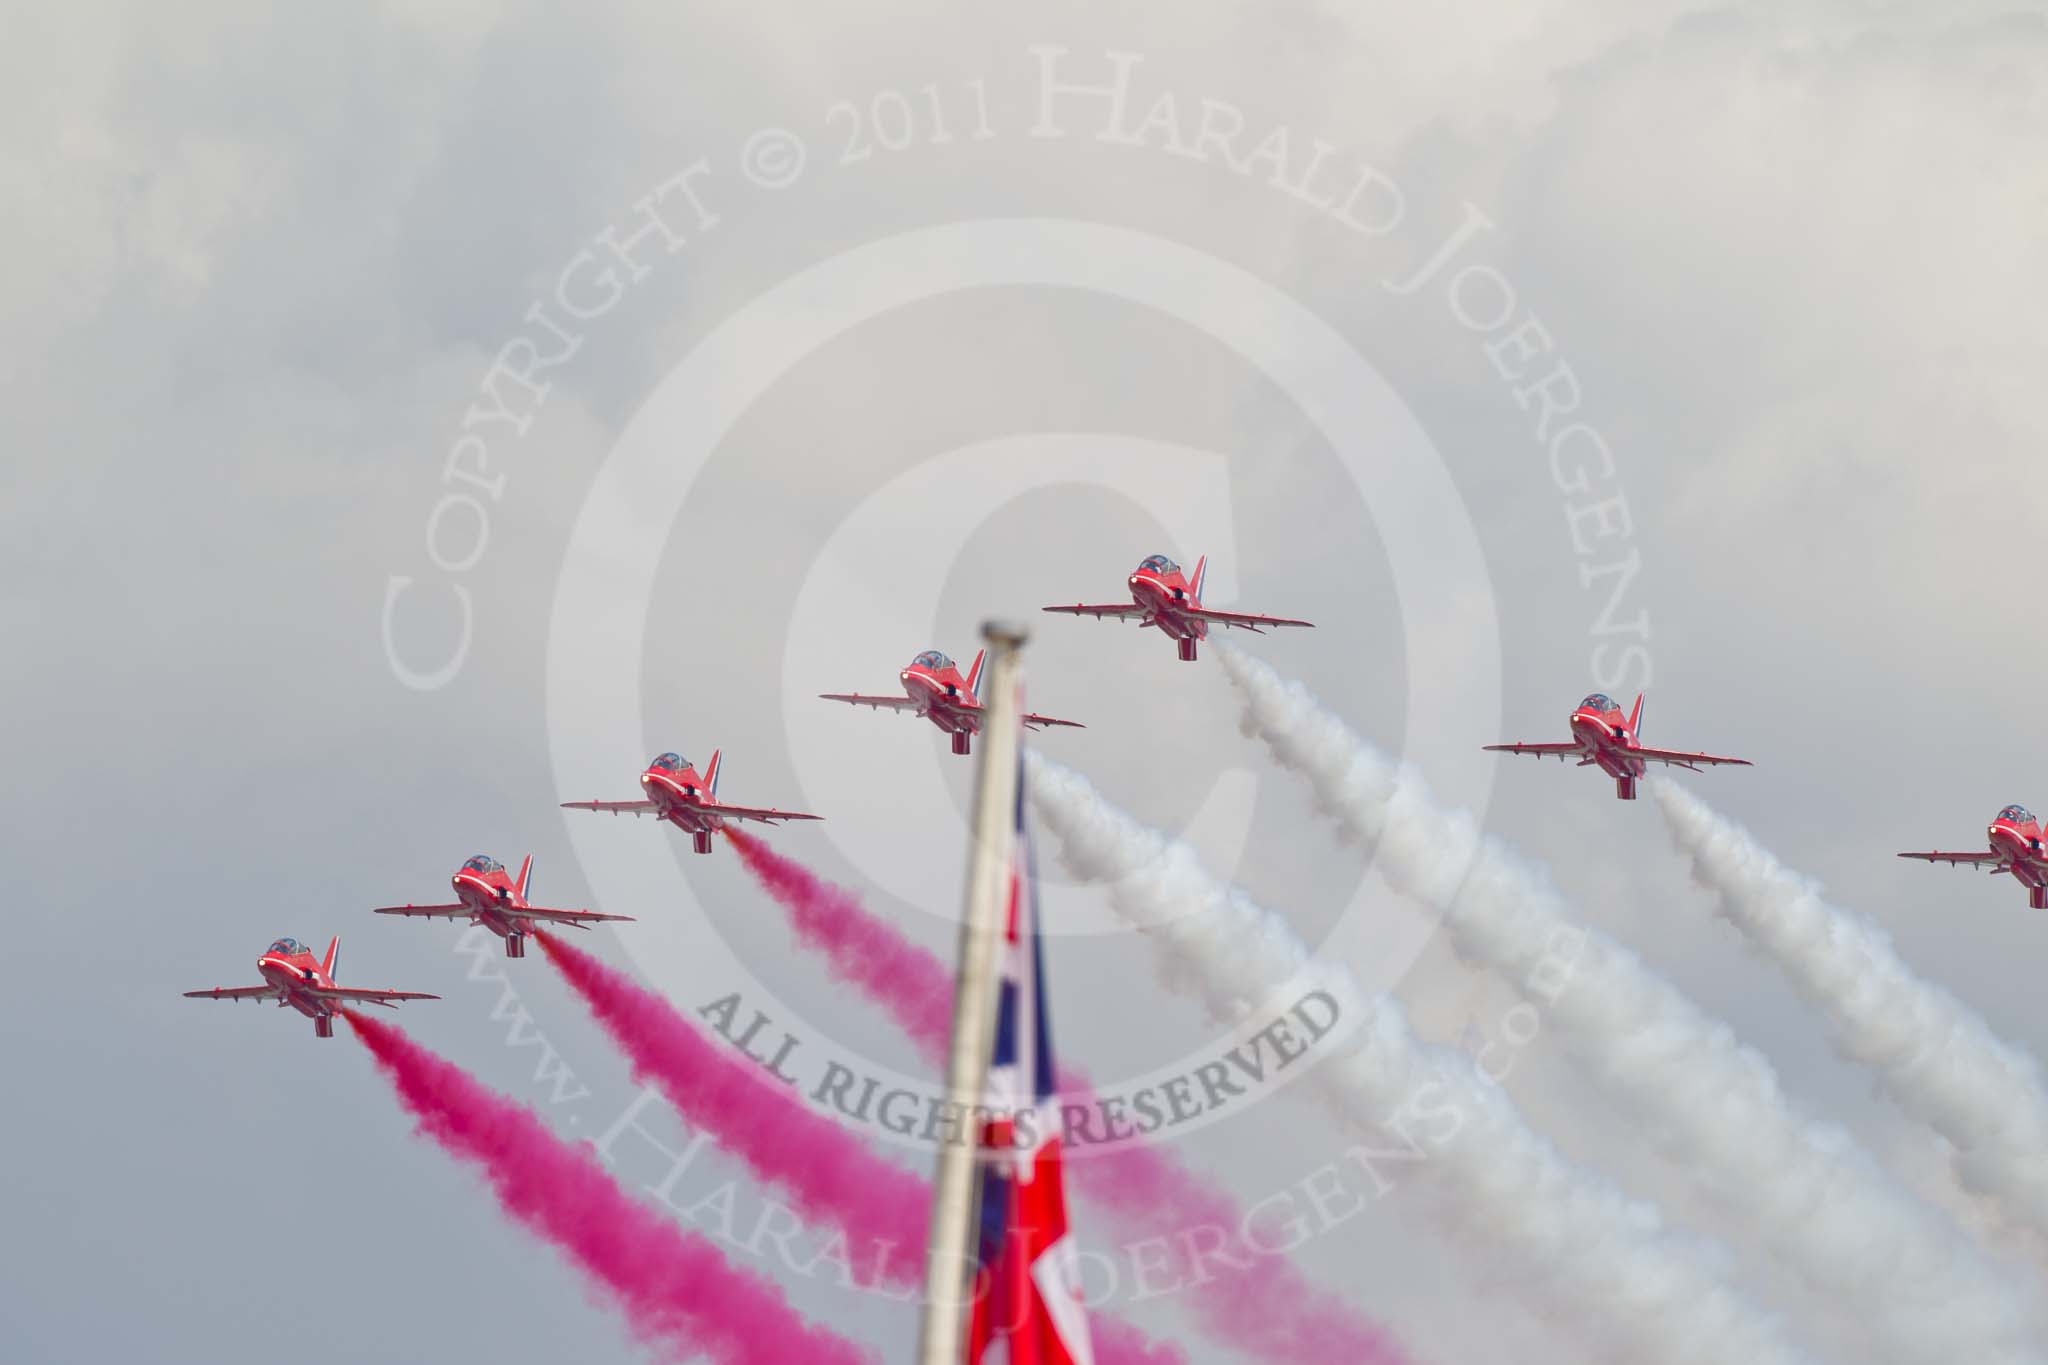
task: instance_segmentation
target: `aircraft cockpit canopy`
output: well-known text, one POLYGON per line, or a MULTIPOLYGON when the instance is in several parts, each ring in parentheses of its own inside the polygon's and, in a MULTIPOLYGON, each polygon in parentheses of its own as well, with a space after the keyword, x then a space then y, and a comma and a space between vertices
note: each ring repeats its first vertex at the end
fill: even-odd
POLYGON ((1605 713, 1616 711, 1620 709, 1609 697, 1604 694, 1595 693, 1588 696, 1581 702, 1581 709, 1589 709, 1605 713))
POLYGON ((1140 564, 1138 568, 1163 575, 1180 572, 1179 566, 1165 555, 1155 554, 1147 557, 1140 564))
POLYGON ((294 956, 310 952, 291 937, 284 937, 273 942, 267 950, 268 954, 283 956, 294 956))
POLYGON ((954 667, 953 660, 938 650, 927 650, 916 655, 912 661, 912 665, 938 672, 954 667))
POLYGON ((687 767, 691 766, 689 761, 673 752, 668 752, 660 755, 654 759, 650 766, 655 769, 667 772, 678 772, 687 767))
POLYGON ((2034 822, 2034 817, 2025 807, 2017 805, 2008 805, 1999 812, 1998 818, 2018 824, 2028 824, 2034 822))
POLYGON ((503 871, 503 865, 496 860, 485 855, 475 855, 463 864, 464 871, 485 875, 503 871))

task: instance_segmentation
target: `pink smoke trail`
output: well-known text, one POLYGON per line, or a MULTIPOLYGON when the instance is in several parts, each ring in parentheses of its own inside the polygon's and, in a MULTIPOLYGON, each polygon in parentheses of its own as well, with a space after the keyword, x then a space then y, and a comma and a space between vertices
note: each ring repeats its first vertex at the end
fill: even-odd
POLYGON ((952 1023, 952 974, 941 961, 865 910, 853 893, 826 882, 745 832, 728 827, 726 832, 746 867, 788 912, 800 941, 825 955, 832 975, 884 1006, 915 1045, 943 1071, 952 1023))
POLYGON ((771 1280, 733 1267, 710 1242, 677 1226, 622 1191, 589 1150, 557 1138, 533 1111, 483 1086, 458 1067, 414 1042, 396 1027, 343 1011, 418 1123, 418 1130, 454 1156, 479 1166, 491 1184, 503 1211, 550 1242, 615 1299, 638 1338, 676 1361, 703 1354, 722 1365, 777 1365, 796 1360, 859 1365, 879 1358, 798 1315, 771 1280))
MULTIPOLYGON (((853 1239, 880 1249, 875 1268, 855 1275, 913 1287, 921 1285, 928 1233, 929 1183, 869 1151, 861 1139, 764 1074, 756 1063, 713 1041, 666 1000, 615 969, 548 932, 535 929, 537 941, 629 1059, 637 1080, 653 1083, 685 1118, 747 1164, 758 1177, 789 1192, 804 1220, 841 1228, 853 1239)), ((1101 1365, 1185 1365, 1179 1349, 1152 1342, 1132 1327, 1097 1315, 1092 1321, 1101 1365)))
MULTIPOLYGON (((1217 1338, 1260 1359, 1319 1365, 1341 1360, 1366 1365, 1405 1365, 1407 1358, 1390 1334, 1337 1297, 1315 1286, 1285 1257, 1247 1242, 1245 1213, 1233 1198, 1159 1148, 1127 1143, 1066 1163, 1077 1190, 1112 1216, 1125 1236, 1154 1237, 1163 1212, 1170 1211, 1179 1227, 1171 1242, 1173 1267, 1182 1284, 1199 1290, 1184 1297, 1195 1317, 1217 1338)), ((727 830, 745 865, 787 911, 801 943, 824 954, 836 978, 853 985, 887 1013, 933 1066, 944 1067, 951 1029, 951 976, 939 959, 866 910, 854 894, 825 881, 746 834, 727 830)), ((1065 1105, 1091 1105, 1094 1091, 1084 1074, 1066 1067, 1058 1078, 1065 1105)))
POLYGON ((538 928, 534 937, 629 1060, 637 1080, 653 1083, 681 1115, 750 1167, 757 1177, 786 1191, 805 1221, 837 1225, 866 1244, 886 1243, 906 1254, 882 1257, 887 1278, 921 1283, 930 1193, 926 1181, 870 1151, 859 1136, 806 1105, 795 1090, 734 1049, 713 1039, 664 999, 603 962, 538 928))

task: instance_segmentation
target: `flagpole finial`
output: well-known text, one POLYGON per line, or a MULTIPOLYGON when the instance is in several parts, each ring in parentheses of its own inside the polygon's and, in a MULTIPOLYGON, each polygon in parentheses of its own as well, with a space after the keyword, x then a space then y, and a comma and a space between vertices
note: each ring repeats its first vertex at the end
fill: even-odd
POLYGON ((1020 649, 1028 640, 1029 630, 1019 622, 996 619, 990 619, 983 622, 981 629, 983 638, 991 644, 1020 649))

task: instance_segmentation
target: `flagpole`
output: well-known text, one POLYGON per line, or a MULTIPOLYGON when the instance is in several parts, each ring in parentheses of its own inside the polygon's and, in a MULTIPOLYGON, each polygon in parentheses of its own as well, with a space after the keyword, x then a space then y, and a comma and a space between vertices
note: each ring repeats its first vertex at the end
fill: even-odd
POLYGON ((979 1136, 972 1126, 973 1107, 982 1104, 993 1045, 996 951, 1001 930, 1000 914, 1010 875, 1021 728, 1017 696, 1025 631, 1021 626, 991 621, 981 627, 989 651, 987 701, 980 733, 982 748, 976 792, 945 1093, 961 1117, 960 1140, 941 1146, 934 1186, 918 1365, 961 1365, 969 1303, 968 1269, 979 1193, 979 1136))

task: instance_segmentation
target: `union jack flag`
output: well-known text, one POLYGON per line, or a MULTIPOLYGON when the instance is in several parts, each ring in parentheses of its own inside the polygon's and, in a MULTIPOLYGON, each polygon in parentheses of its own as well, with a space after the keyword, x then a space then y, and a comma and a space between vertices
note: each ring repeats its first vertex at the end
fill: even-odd
POLYGON ((1079 1290, 1078 1269, 1064 1202, 1060 1135, 1050 1031, 1046 1009, 1033 856, 1025 816, 1023 775, 1020 770, 1016 795, 1015 838, 1001 966, 996 1034, 985 1102, 993 1118, 981 1130, 983 1168, 974 1306, 969 1329, 967 1365, 1093 1365, 1094 1356, 1079 1290))

